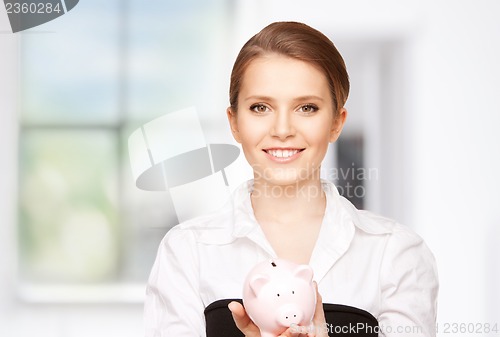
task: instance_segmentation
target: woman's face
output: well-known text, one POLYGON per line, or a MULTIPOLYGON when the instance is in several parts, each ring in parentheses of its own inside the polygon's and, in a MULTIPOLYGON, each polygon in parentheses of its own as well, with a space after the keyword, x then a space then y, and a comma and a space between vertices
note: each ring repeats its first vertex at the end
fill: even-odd
POLYGON ((295 184, 319 178, 319 169, 329 144, 338 138, 346 117, 346 110, 342 110, 337 118, 334 118, 333 105, 328 83, 324 74, 309 63, 276 54, 268 54, 251 61, 244 74, 238 99, 238 112, 233 112, 228 108, 228 117, 235 140, 241 144, 246 158, 253 169, 255 179, 264 181, 273 185, 286 185, 295 184))

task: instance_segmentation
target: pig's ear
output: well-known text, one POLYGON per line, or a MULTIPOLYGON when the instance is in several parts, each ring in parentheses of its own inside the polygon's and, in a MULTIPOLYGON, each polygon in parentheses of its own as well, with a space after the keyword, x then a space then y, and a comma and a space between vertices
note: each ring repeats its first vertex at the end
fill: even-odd
POLYGON ((250 287, 257 297, 259 293, 263 286, 267 284, 270 280, 269 276, 261 274, 255 274, 251 279, 249 283, 250 287))
POLYGON ((305 280, 307 282, 311 282, 313 277, 313 272, 311 268, 307 265, 299 265, 298 268, 297 266, 293 272, 293 275, 298 278, 305 280))

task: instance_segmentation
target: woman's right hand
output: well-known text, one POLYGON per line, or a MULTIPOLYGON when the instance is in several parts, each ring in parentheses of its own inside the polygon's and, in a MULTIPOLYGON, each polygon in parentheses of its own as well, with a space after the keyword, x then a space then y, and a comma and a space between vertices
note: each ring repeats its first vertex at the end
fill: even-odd
POLYGON ((260 331, 258 327, 254 323, 247 314, 243 306, 239 302, 233 301, 229 303, 228 307, 232 314, 235 323, 239 330, 247 337, 261 337, 260 331))
MULTIPOLYGON (((303 336, 312 337, 328 337, 327 332, 322 329, 318 329, 326 325, 321 295, 319 293, 317 284, 314 281, 314 285, 316 292, 316 296, 317 298, 315 311, 312 323, 314 328, 315 326, 318 330, 317 332, 306 327, 294 327, 289 328, 278 337, 299 337, 303 336)), ((229 303, 228 307, 232 314, 235 323, 239 330, 247 337, 261 337, 260 330, 250 318, 247 314, 242 304, 235 301, 229 303)))

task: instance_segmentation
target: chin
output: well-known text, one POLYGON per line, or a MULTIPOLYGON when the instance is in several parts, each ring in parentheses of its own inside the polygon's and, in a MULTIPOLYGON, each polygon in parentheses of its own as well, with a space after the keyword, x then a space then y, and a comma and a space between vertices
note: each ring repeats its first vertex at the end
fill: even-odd
MULTIPOLYGON (((309 174, 307 175, 299 170, 295 169, 271 169, 273 170, 268 170, 262 175, 262 179, 258 179, 266 184, 279 186, 300 185, 306 182, 313 180, 313 176, 309 174)), ((259 178, 258 174, 255 178, 259 178)))

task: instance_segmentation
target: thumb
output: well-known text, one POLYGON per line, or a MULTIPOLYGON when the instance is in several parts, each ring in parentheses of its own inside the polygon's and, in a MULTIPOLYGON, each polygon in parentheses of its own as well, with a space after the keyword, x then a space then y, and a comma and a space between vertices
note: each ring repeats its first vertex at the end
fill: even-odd
POLYGON ((241 303, 233 301, 228 304, 228 307, 232 314, 233 319, 236 325, 241 332, 246 336, 256 335, 259 331, 259 330, 249 317, 241 303))

